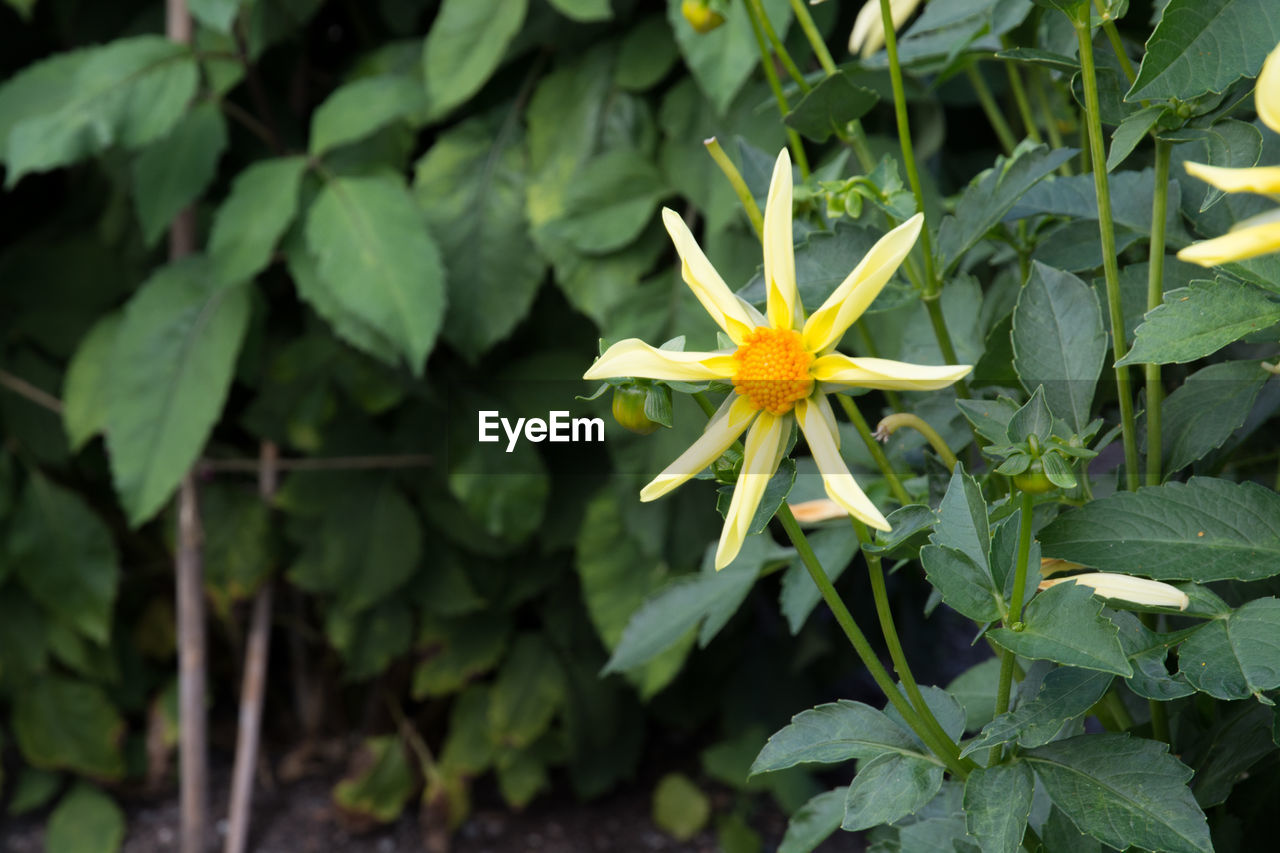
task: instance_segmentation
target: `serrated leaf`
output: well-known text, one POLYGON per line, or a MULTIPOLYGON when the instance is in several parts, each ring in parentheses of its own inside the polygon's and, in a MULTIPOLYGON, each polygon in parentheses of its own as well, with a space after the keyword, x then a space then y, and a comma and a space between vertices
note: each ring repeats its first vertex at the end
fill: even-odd
POLYGON ((1015 742, 1024 747, 1040 746, 1053 740, 1067 723, 1084 715, 1106 692, 1115 677, 1110 673, 1071 667, 1060 667, 1048 672, 1034 697, 1020 703, 1016 709, 999 716, 984 727, 980 735, 965 744, 963 755, 1002 744, 1015 742))
POLYGON ((439 253, 414 200, 397 177, 383 175, 371 177, 333 178, 324 186, 308 214, 305 231, 308 249, 316 258, 320 274, 335 305, 394 344, 415 375, 420 375, 439 331, 445 308, 445 277, 439 253))
POLYGON ((930 540, 936 545, 956 549, 970 558, 978 567, 989 567, 990 535, 987 508, 980 487, 975 479, 964 472, 962 465, 957 465, 954 471, 938 511, 939 519, 930 540))
POLYGON ((820 143, 825 141, 834 133, 842 133, 848 122, 862 118, 879 100, 879 95, 874 91, 852 83, 844 73, 837 73, 828 76, 811 89, 784 118, 784 123, 808 138, 820 143))
POLYGON ((1075 584, 1059 584, 1041 592, 1027 605, 1022 617, 1023 629, 998 628, 990 630, 987 635, 1001 647, 1021 656, 1033 659, 1045 659, 1068 665, 1114 673, 1128 677, 1132 671, 1119 641, 1117 627, 1101 615, 1102 603, 1093 597, 1088 589, 1075 584))
POLYGON ((433 117, 442 117, 477 92, 500 65, 509 44, 522 27, 527 12, 528 0, 444 0, 424 43, 422 64, 428 107, 433 117))
POLYGON ((1225 279, 1213 281, 1193 281, 1190 286, 1167 292, 1163 304, 1150 311, 1138 327, 1134 347, 1117 365, 1181 363, 1204 357, 1249 334, 1280 322, 1280 296, 1250 285, 1225 279))
POLYGON ((1203 626, 1184 642, 1179 651, 1180 672, 1196 689, 1220 699, 1243 699, 1280 686, 1280 599, 1268 597, 1253 600, 1242 606, 1225 619, 1215 620, 1203 626))
POLYGON ((862 763, 848 790, 841 827, 848 831, 857 831, 892 822, 916 812, 933 798, 941 788, 944 768, 933 761, 891 753, 886 753, 862 763))
POLYGON ((37 104, 22 98, 29 112, 8 131, 6 185, 12 187, 25 174, 66 166, 118 144, 129 149, 140 147, 164 136, 180 120, 197 88, 197 67, 189 49, 160 36, 146 35, 117 40, 79 55, 75 61, 46 67, 34 85, 31 78, 15 78, 14 87, 23 79, 26 96, 37 86, 47 99, 37 104))
POLYGON ((1034 776, 1028 765, 1021 761, 973 770, 965 782, 964 795, 964 809, 968 834, 977 839, 983 853, 1015 853, 1020 849, 1028 818, 1031 810, 1034 776))
POLYGON ((1193 477, 1186 483, 1174 482, 1111 495, 1058 517, 1037 534, 1046 556, 1066 559, 1102 570, 1136 574, 1163 581, 1190 580, 1201 583, 1229 579, 1256 580, 1280 574, 1280 494, 1251 482, 1238 483, 1204 477, 1193 477))
POLYGON ((605 153, 587 162, 569 186, 564 199, 565 208, 562 216, 547 226, 547 234, 585 254, 602 254, 623 248, 636 239, 651 221, 660 200, 667 192, 663 179, 655 166, 644 155, 629 149, 617 149, 605 153))
POLYGON ((488 712, 491 734, 499 744, 520 748, 527 747, 546 730, 565 697, 565 683, 563 669, 554 652, 540 634, 526 633, 517 638, 493 685, 488 712))
POLYGON ((216 212, 209 240, 208 252, 220 280, 227 285, 251 279, 269 263, 277 242, 293 220, 297 211, 299 186, 307 161, 301 156, 258 161, 237 175, 228 195, 216 212))
MULTIPOLYGON (((667 0, 667 20, 694 80, 718 113, 724 113, 759 62, 759 53, 748 15, 741 9, 730 10, 723 25, 705 34, 696 32, 681 14, 681 0, 667 0)), ((764 0, 763 10, 780 39, 785 40, 791 20, 790 5, 784 0, 764 0)))
POLYGON ((1093 289, 1074 275, 1034 262, 1029 278, 1021 291, 1013 315, 1014 366, 1024 386, 1029 390, 1042 386, 1050 410, 1078 433, 1089 422, 1093 395, 1106 355, 1107 339, 1103 330, 1100 307, 1093 289))
POLYGON ((334 803, 342 810, 354 816, 385 823, 395 820, 400 814, 413 791, 414 779, 403 744, 397 735, 366 738, 361 748, 365 751, 363 768, 340 781, 333 789, 334 803))
POLYGON ((1255 361, 1234 361, 1210 365, 1189 376, 1164 402, 1162 430, 1165 450, 1165 471, 1176 472, 1222 445, 1245 422, 1260 391, 1270 375, 1255 361))
POLYGON ((124 839, 126 826, 124 813, 112 799, 97 788, 85 782, 79 782, 64 796, 50 815, 46 830, 45 849, 59 853, 116 853, 124 839))
POLYGON ((1015 443, 1025 442, 1033 435, 1042 442, 1047 441, 1053 431, 1054 418, 1046 400, 1046 395, 1042 385, 1036 385, 1028 402, 1018 409, 1009 420, 1007 431, 1006 440, 1015 443))
POLYGON ((24 758, 33 766, 46 769, 66 769, 94 777, 114 779, 124 775, 125 766, 119 742, 124 729, 124 722, 105 694, 96 686, 62 676, 49 675, 28 683, 14 697, 12 723, 16 740, 24 758))
POLYGON ((198 456, 222 410, 249 318, 249 293, 245 288, 218 286, 207 258, 195 256, 160 268, 139 289, 126 305, 111 363, 111 397, 107 413, 107 444, 114 483, 131 523, 136 526, 150 518, 163 506, 198 456))
MULTIPOLYGON (((1121 643, 1134 669, 1134 674, 1126 682, 1132 691, 1142 697, 1159 701, 1167 701, 1189 695, 1195 692, 1182 676, 1171 676, 1166 665, 1166 659, 1171 649, 1184 639, 1190 631, 1179 632, 1175 634, 1158 634, 1145 626, 1132 612, 1116 611, 1110 614, 1111 621, 1118 626, 1121 643)), ((1210 595, 1207 589, 1196 587, 1210 595)))
POLYGON ((999 397, 994 400, 958 399, 956 402, 961 412, 972 425, 977 433, 992 444, 1004 444, 1007 440, 1008 424, 1013 415, 1018 411, 1019 407, 1014 401, 1006 397, 999 397))
POLYGON ((77 451, 105 428, 110 397, 109 372, 110 359, 123 316, 117 311, 103 316, 81 340, 68 366, 63 387, 63 423, 71 449, 77 451))
POLYGON ((146 244, 153 245, 163 235, 179 212, 202 194, 214 178, 218 162, 227 143, 226 123, 217 105, 212 102, 207 102, 191 109, 164 138, 158 140, 141 151, 132 164, 133 192, 135 206, 146 244))
POLYGON ((1079 736, 1027 751, 1023 757, 1034 769, 1055 803, 1082 831, 1120 850, 1131 846, 1174 853, 1211 853, 1212 847, 1205 817, 1186 786, 1193 772, 1169 754, 1167 745, 1122 734, 1101 733, 1079 736))
POLYGON ((422 111, 425 103, 422 85, 409 77, 396 74, 387 74, 357 79, 340 87, 330 94, 313 113, 308 148, 311 155, 319 156, 342 145, 363 139, 394 121, 412 116, 422 111))
POLYGON ((1280 39, 1280 8, 1268 0, 1172 0, 1164 9, 1159 23, 1147 42, 1145 54, 1136 79, 1124 99, 1131 101, 1174 98, 1188 100, 1209 92, 1221 92, 1238 79, 1257 75, 1264 59, 1280 39))
POLYGON ((847 788, 839 788, 815 796, 789 818, 786 830, 776 853, 810 853, 840 827, 844 812, 847 788))
POLYGON ((1113 133, 1111 147, 1108 154, 1106 167, 1108 172, 1112 171, 1126 159, 1154 126, 1167 108, 1163 105, 1153 105, 1126 116, 1113 133))
POLYGON ((909 754, 916 757, 924 757, 918 741, 885 713, 862 703, 848 700, 840 700, 804 711, 793 717, 791 723, 771 736, 750 768, 753 775, 784 769, 806 763, 834 764, 857 758, 870 758, 887 754, 909 754))
POLYGON ((1000 619, 1003 599, 995 588, 989 569, 984 565, 978 565, 969 555, 956 549, 930 545, 921 549, 920 559, 927 577, 946 603, 961 614, 979 623, 994 621, 1000 619))
POLYGON ((416 167, 414 191, 439 242, 447 273, 449 292, 448 307, 442 335, 473 362, 491 346, 506 337, 527 313, 544 277, 546 264, 530 240, 525 213, 526 159, 518 136, 496 133, 492 122, 477 118, 442 134, 416 167))

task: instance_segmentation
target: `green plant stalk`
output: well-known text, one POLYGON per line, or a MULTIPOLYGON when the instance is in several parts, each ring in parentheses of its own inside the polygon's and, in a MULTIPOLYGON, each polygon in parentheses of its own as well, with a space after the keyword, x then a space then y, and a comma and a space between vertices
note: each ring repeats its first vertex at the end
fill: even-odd
MULTIPOLYGON (((1005 60, 1004 64, 1010 87, 1025 133, 1034 142, 1038 144, 1043 142, 1032 111, 1025 86, 1015 62, 1005 60)), ((1002 37, 1002 44, 1007 48, 1011 41, 1006 37, 1002 37)))
MULTIPOLYGON (((940 297, 940 292, 936 291, 931 295, 927 292, 921 297, 937 342, 945 363, 954 365, 960 363, 948 331, 942 311, 940 297)), ((970 399, 970 393, 967 379, 961 378, 954 385, 956 396, 963 399, 970 399)))
MULTIPOLYGON (((1032 69, 1032 92, 1045 122, 1046 132, 1051 146, 1055 149, 1065 148, 1065 141, 1058 127, 1040 76, 1040 69, 1032 69)), ((1059 168, 1059 173, 1065 177, 1071 176, 1072 172, 1068 162, 1064 162, 1059 168)))
MULTIPOLYGON (((791 111, 774 66, 758 11, 758 0, 747 0, 744 5, 755 36, 763 70, 782 116, 791 111)), ((803 177, 807 178, 810 173, 809 165, 799 136, 792 128, 787 128, 786 133, 793 158, 803 177)))
POLYGON ((911 499, 894 471, 882 448, 873 436, 867 423, 854 403, 846 394, 833 394, 839 401, 849 419, 859 434, 876 464, 880 469, 896 499, 903 505, 911 503, 911 499))
MULTIPOLYGON (((1172 144, 1157 138, 1155 142, 1155 175, 1147 296, 1147 311, 1151 310, 1163 303, 1163 276, 1165 249, 1165 233, 1167 209, 1167 194, 1172 144)), ((1162 449, 1162 403, 1164 395, 1159 364, 1144 365, 1147 396, 1147 430, 1146 485, 1159 485, 1161 481, 1162 449)), ((1160 703, 1153 701, 1153 707, 1160 703)))
POLYGON ((782 63, 788 74, 795 82, 802 94, 806 94, 811 91, 811 87, 806 80, 775 31, 760 0, 747 0, 747 4, 753 7, 761 28, 774 51, 782 63))
MULTIPOLYGON (((1085 111, 1090 154, 1097 198, 1104 269, 1112 335, 1114 360, 1118 362, 1123 358, 1127 350, 1119 288, 1119 276, 1108 180, 1105 166, 1106 156, 1102 133, 1096 71, 1092 49, 1087 6, 1083 21, 1073 21, 1078 39, 1086 107, 1085 111)), ((1122 425, 1122 438, 1124 447, 1126 488, 1131 491, 1138 487, 1139 470, 1133 402, 1128 367, 1116 366, 1115 370, 1122 425)))
POLYGON ((1017 140, 1002 113, 990 89, 981 73, 974 64, 969 64, 965 70, 966 75, 977 96, 982 109, 998 139, 1005 154, 1010 156, 1017 144, 1017 140))
POLYGON ((714 136, 704 140, 704 146, 728 180, 744 209, 758 238, 763 240, 763 217, 758 205, 738 170, 714 136))
POLYGON ((837 73, 837 69, 832 57, 815 24, 804 0, 791 0, 791 4, 794 14, 813 50, 815 55, 827 76, 837 73))
MULTIPOLYGON (((873 593, 873 598, 881 631, 896 673, 912 704, 924 722, 939 740, 949 742, 952 738, 944 730, 924 698, 911 670, 897 632, 887 594, 885 579, 880 556, 865 550, 871 543, 871 537, 867 528, 863 523, 850 516, 851 523, 862 546, 873 593)), ((961 759, 971 770, 974 765, 965 759, 961 759)))
POLYGON ((939 434, 927 421, 915 414, 907 412, 897 412, 882 419, 877 426, 877 433, 883 432, 890 435, 903 427, 914 429, 924 437, 932 447, 949 470, 954 470, 957 461, 956 457, 939 434))
MULTIPOLYGON (((1016 556, 1014 582, 1010 606, 1003 620, 1003 627, 1010 628, 1021 621, 1022 603, 1024 599, 1031 543, 1034 503, 1031 493, 1022 492, 1020 502, 1021 512, 1016 556)), ((1013 652, 1006 649, 1001 652, 1001 666, 997 690, 995 711, 997 716, 1008 711, 1012 686, 1012 678, 1016 657, 1013 652)))
POLYGON ((1130 85, 1136 80, 1136 72, 1127 54, 1124 50, 1115 22, 1105 13, 1101 0, 1093 0, 1094 6, 1099 14, 1103 29, 1115 53, 1123 71, 1130 85))
POLYGON ((960 758, 957 745, 948 738, 940 740, 898 689, 836 591, 788 506, 783 502, 776 516, 782 524, 807 570, 850 643, 888 700, 920 739, 944 764, 953 775, 960 779, 966 778, 969 770, 960 758))

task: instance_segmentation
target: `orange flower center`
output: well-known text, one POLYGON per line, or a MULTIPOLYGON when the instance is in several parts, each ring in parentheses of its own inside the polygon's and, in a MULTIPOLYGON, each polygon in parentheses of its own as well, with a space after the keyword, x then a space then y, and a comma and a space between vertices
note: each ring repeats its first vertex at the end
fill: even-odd
POLYGON ((812 392, 813 382, 809 369, 815 357, 804 349, 801 335, 797 331, 758 327, 748 333, 733 357, 740 365, 732 380, 737 394, 745 395, 755 408, 779 415, 789 412, 797 401, 806 397, 812 392))

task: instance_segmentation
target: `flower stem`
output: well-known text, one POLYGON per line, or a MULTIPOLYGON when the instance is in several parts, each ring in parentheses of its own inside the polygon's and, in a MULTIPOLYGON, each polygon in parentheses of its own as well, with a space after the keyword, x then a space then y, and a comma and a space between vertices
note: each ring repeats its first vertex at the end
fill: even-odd
MULTIPOLYGON (((1004 65, 1009 82, 1010 91, 1013 96, 1025 134, 1036 143, 1042 143, 1043 139, 1038 128, 1021 75, 1015 62, 1005 60, 1004 65)), ((1002 37, 1002 43, 1007 48, 1011 42, 1007 37, 1002 37)))
POLYGON ((966 66, 965 73, 978 98, 980 105, 999 141, 1006 155, 1011 155, 1017 143, 1012 130, 1003 115, 985 79, 974 63, 966 66))
POLYGON ((1128 83, 1132 85, 1136 78, 1136 72, 1130 59, 1124 49, 1116 26, 1113 20, 1106 14, 1101 0, 1093 0, 1094 6, 1097 10, 1102 22, 1102 27, 1117 57, 1128 83))
MULTIPOLYGON (((1120 299, 1118 266, 1106 165, 1106 155, 1102 132, 1097 77, 1093 54, 1088 7, 1084 6, 1082 18, 1073 20, 1079 45, 1091 166, 1096 190, 1104 269, 1115 362, 1121 361, 1127 350, 1123 313, 1120 299)), ((1115 372, 1121 417, 1125 464, 1126 488, 1131 491, 1137 489, 1139 472, 1133 400, 1128 368, 1116 365, 1115 372)))
POLYGON ((858 432, 874 461, 880 469, 896 499, 903 505, 911 503, 911 499, 894 471, 882 448, 873 436, 868 425, 855 404, 846 394, 833 394, 839 401, 850 421, 858 432))
POLYGON ((763 239, 763 218, 757 203, 737 168, 730 159, 716 138, 711 136, 703 143, 709 154, 719 167, 729 182, 744 208, 758 239, 763 239))
POLYGON ((812 548, 785 502, 780 508, 777 515, 811 577, 847 638, 877 684, 893 706, 925 745, 935 754, 957 778, 967 778, 968 768, 960 758, 958 748, 949 738, 940 740, 898 689, 840 597, 814 553, 812 548))
POLYGON ((949 470, 953 470, 957 462, 957 458, 934 428, 926 421, 917 415, 905 412, 897 412, 882 419, 877 425, 875 436, 886 436, 891 435, 899 429, 905 427, 913 429, 920 433, 934 449, 949 470))
MULTIPOLYGON (((1033 68, 1031 74, 1032 93, 1042 114, 1045 123, 1046 133, 1052 148, 1059 149, 1065 147, 1065 142, 1057 123, 1057 118, 1052 109, 1041 78, 1041 69, 1033 68)), ((1072 176, 1072 171, 1068 162, 1064 162, 1059 168, 1059 173, 1065 177, 1072 176)))
MULTIPOLYGON (((1015 574, 1010 606, 1003 620, 1003 627, 1011 628, 1021 620, 1022 604, 1024 599, 1032 535, 1033 509, 1033 496, 1027 492, 1021 492, 1019 534, 1014 568, 1015 574)), ((1007 712, 1009 707, 1015 658, 1014 653, 1006 649, 1001 653, 1001 666, 997 691, 995 711, 996 715, 1007 712)))
POLYGON ((762 31, 789 75, 795 82, 802 94, 807 94, 811 88, 775 31, 762 5, 761 0, 746 0, 748 6, 753 7, 762 31))
POLYGON ((825 43, 817 29, 804 0, 791 0, 791 5, 797 21, 800 25, 827 77, 837 73, 837 68, 825 43))
MULTIPOLYGON (((1163 273, 1165 249, 1165 232, 1167 208, 1167 194, 1171 152, 1171 143, 1156 138, 1155 147, 1155 171, 1147 297, 1147 311, 1157 308, 1163 301, 1163 273)), ((1149 364, 1144 366, 1147 397, 1147 434, 1146 485, 1159 485, 1161 481, 1162 447, 1162 424, 1161 412, 1164 393, 1161 381, 1161 368, 1159 364, 1149 364)))
MULTIPOLYGON (((763 12, 758 0, 747 0, 744 5, 755 36, 763 70, 776 100, 780 113, 784 116, 791 111, 780 83, 764 33, 763 12)), ((803 177, 807 178, 810 173, 808 162, 799 135, 792 129, 788 128, 786 132, 793 158, 803 177)))

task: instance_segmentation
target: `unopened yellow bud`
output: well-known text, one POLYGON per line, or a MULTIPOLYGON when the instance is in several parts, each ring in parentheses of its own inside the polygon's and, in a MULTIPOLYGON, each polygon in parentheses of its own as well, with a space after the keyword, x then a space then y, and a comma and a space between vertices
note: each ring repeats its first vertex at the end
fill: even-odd
POLYGON ((1173 608, 1184 610, 1190 605, 1189 597, 1180 590, 1167 583, 1116 573, 1096 572, 1046 580, 1039 583, 1039 589, 1043 590, 1060 583, 1078 583, 1092 588, 1099 597, 1148 606, 1173 608))
POLYGON ((722 25, 725 20, 723 16, 711 8, 705 0, 684 0, 681 7, 682 14, 686 20, 697 33, 704 34, 708 33, 722 25))

